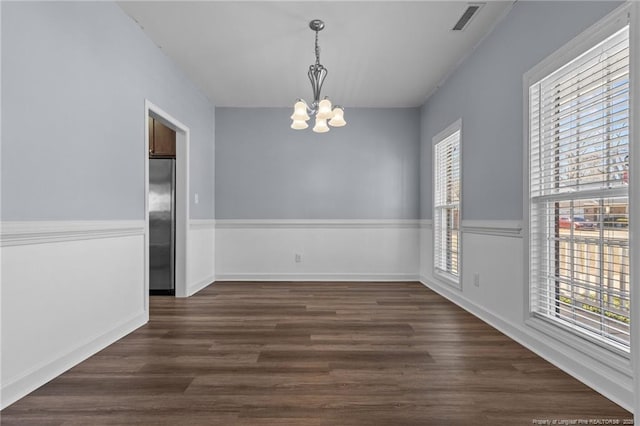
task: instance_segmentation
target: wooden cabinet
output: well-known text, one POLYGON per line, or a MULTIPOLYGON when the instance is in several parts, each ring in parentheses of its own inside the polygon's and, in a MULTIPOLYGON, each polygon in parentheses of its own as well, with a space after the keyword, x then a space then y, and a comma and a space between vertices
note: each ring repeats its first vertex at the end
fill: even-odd
POLYGON ((175 158, 176 154, 176 132, 152 117, 149 117, 149 156, 152 157, 175 158))

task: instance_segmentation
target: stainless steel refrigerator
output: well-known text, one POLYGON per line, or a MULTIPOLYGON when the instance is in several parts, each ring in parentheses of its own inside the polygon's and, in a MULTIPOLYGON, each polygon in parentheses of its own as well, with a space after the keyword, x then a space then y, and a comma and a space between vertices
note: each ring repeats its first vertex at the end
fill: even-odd
POLYGON ((150 294, 162 294, 171 295, 175 294, 175 165, 175 159, 149 159, 149 284, 150 294))

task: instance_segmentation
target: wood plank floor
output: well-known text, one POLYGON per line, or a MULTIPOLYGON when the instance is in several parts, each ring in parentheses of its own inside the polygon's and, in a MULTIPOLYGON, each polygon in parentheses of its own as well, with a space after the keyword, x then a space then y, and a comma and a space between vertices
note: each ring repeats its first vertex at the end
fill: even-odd
POLYGON ((450 425, 531 425, 535 419, 617 419, 621 423, 632 415, 476 318, 417 283, 220 283, 211 286, 191 298, 151 297, 151 322, 1 412, 3 425, 450 425))

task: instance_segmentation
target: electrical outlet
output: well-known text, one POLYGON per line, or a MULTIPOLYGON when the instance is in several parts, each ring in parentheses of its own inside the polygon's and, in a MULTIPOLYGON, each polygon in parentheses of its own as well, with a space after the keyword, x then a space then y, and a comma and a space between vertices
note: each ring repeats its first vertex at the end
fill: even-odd
POLYGON ((479 287, 480 285, 480 274, 478 273, 474 273, 474 286, 479 287))
POLYGON ((301 263, 302 260, 301 255, 301 254, 296 253, 294 257, 295 263, 301 263))

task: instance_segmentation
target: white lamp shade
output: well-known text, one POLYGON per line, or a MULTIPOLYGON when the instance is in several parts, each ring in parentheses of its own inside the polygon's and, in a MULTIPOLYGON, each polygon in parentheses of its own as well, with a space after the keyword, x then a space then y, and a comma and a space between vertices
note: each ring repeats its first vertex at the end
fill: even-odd
POLYGON ((291 123, 291 128, 297 130, 302 130, 308 128, 308 125, 306 121, 304 120, 293 120, 292 125, 291 123))
POLYGON ((326 119, 323 119, 316 117, 316 120, 315 125, 312 130, 317 133, 325 133, 329 131, 330 130, 327 124, 326 119))
POLYGON ((337 107, 333 109, 333 116, 329 122, 328 124, 334 127, 341 127, 346 125, 347 124, 345 120, 344 119, 344 111, 341 107, 337 107))
POLYGON ((332 112, 332 105, 330 100, 328 99, 324 99, 319 102, 317 115, 315 116, 319 119, 328 119, 332 118, 333 113, 332 112))
POLYGON ((295 103, 294 108, 294 112, 292 116, 291 117, 292 120, 297 121, 305 121, 310 119, 309 115, 307 113, 307 106, 305 102, 303 101, 299 101, 295 103))

